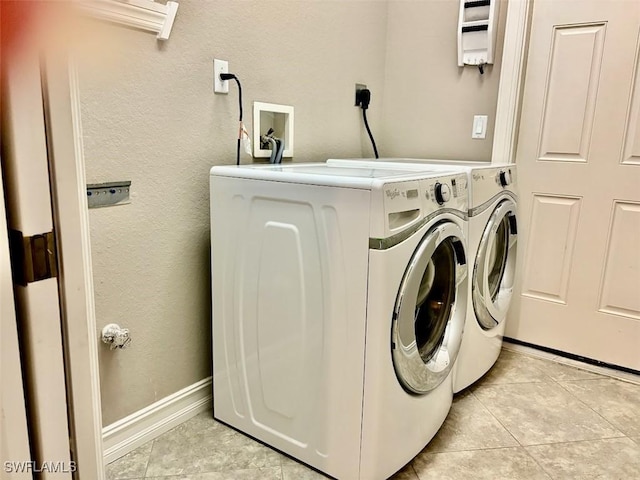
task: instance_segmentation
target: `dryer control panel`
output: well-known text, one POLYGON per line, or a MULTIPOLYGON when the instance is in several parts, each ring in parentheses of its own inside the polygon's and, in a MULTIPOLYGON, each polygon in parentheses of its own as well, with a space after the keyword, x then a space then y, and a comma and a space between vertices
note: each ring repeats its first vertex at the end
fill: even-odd
POLYGON ((510 164, 501 166, 473 170, 471 174, 471 179, 473 183, 472 189, 472 197, 470 200, 470 208, 475 208, 488 201, 495 196, 505 191, 516 193, 517 185, 517 178, 516 174, 517 170, 515 164, 510 164))

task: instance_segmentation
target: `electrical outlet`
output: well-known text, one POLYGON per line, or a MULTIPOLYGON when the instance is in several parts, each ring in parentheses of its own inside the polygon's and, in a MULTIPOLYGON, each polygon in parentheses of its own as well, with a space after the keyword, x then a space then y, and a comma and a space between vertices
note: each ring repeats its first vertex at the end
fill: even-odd
POLYGON ((220 73, 229 73, 229 68, 228 61, 214 59, 213 66, 214 64, 214 93, 220 93, 227 94, 229 91, 229 81, 227 80, 224 81, 220 79, 220 73))
POLYGON ((364 84, 355 83, 355 107, 359 107, 361 103, 360 96, 360 92, 368 87, 364 84))

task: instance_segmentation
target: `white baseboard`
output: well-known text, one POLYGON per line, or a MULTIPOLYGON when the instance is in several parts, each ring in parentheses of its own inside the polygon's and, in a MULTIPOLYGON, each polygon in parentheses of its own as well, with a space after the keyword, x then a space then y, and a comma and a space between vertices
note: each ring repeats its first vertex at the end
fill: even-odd
POLYGON ((194 416, 198 413, 212 409, 212 377, 208 377, 158 401, 118 421, 103 428, 103 448, 105 464, 112 462, 194 416))

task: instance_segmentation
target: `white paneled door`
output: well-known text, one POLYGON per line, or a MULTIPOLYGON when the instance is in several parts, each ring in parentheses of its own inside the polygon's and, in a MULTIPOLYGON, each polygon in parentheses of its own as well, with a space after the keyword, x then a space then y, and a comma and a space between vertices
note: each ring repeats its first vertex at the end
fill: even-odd
POLYGON ((640 370, 640 2, 636 0, 594 1, 571 0, 555 1, 538 0, 534 4, 517 155, 520 191, 520 222, 519 279, 506 335, 530 343, 633 369, 640 370))

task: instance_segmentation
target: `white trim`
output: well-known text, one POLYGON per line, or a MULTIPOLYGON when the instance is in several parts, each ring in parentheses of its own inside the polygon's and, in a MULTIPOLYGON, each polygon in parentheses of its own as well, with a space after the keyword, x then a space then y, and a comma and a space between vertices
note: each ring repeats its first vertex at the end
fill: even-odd
POLYGON ((510 0, 508 6, 498 95, 491 164, 505 164, 515 162, 515 153, 519 120, 520 102, 525 68, 526 40, 527 36, 530 0, 510 0))
POLYGON ((105 463, 109 463, 148 442, 199 413, 212 409, 212 377, 208 377, 158 401, 108 426, 103 429, 104 453, 105 463))
POLYGON ((122 1, 108 0, 92 0, 90 1, 82 1, 78 4, 87 13, 96 18, 118 24, 157 33, 157 40, 165 40, 169 38, 178 8, 178 3, 174 1, 168 1, 165 5, 149 0, 126 0, 122 1))
POLYGON ((82 137, 78 75, 74 63, 66 58, 47 56, 44 64, 43 89, 48 141, 53 210, 59 256, 59 276, 60 302, 64 335, 64 348, 68 388, 67 392, 70 411, 74 458, 77 463, 79 477, 100 480, 104 479, 101 435, 102 425, 98 357, 98 344, 96 325, 86 189, 84 152, 82 137))

